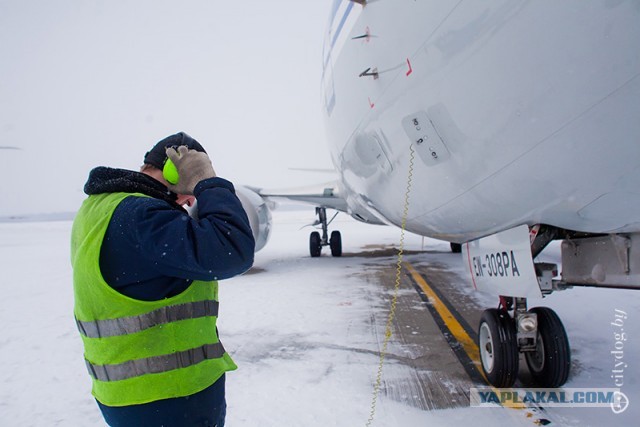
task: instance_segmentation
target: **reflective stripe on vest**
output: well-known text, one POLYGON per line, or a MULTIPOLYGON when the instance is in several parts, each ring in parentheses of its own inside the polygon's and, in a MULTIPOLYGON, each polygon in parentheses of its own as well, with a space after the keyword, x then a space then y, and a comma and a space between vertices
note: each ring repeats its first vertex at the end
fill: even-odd
POLYGON ((211 300, 204 300, 195 302, 163 307, 141 315, 135 316, 93 321, 88 322, 76 320, 77 325, 80 333, 89 338, 100 338, 124 335, 136 333, 155 326, 182 320, 199 318, 209 316, 218 316, 219 301, 211 300))
POLYGON ((100 381, 116 381, 123 380, 148 374, 160 373, 187 367, 194 365, 208 359, 216 359, 222 357, 226 351, 220 342, 213 344, 208 344, 200 347, 166 355, 156 356, 147 358, 128 361, 120 364, 110 365, 95 365, 85 360, 89 372, 92 377, 100 381))

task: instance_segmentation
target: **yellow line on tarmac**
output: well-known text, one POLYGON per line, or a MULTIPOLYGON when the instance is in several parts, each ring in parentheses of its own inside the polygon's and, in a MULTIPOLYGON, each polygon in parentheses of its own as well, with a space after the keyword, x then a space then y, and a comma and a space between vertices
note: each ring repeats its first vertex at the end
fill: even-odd
POLYGON ((412 277, 420 287, 428 298, 448 328, 455 338, 462 346, 465 351, 476 367, 478 371, 486 381, 486 378, 480 364, 480 359, 478 346, 465 330, 448 308, 432 289, 424 279, 409 262, 404 262, 412 277))
MULTIPOLYGON (((464 350, 476 367, 478 371, 487 384, 489 384, 483 371, 481 365, 478 346, 465 330, 455 317, 426 281, 415 269, 410 263, 405 261, 404 264, 414 280, 418 284, 440 316, 453 336, 462 346, 464 350)), ((528 407, 522 403, 511 402, 501 406, 518 409, 525 409, 528 407)), ((497 389, 488 385, 497 396, 502 392, 507 392, 512 389, 497 389)))

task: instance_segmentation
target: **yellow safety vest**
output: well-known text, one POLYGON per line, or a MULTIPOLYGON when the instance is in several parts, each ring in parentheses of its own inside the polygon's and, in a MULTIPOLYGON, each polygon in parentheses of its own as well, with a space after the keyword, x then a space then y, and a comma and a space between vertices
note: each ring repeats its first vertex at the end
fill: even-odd
POLYGON ((93 382, 92 392, 98 401, 108 406, 123 406, 146 403, 162 399, 189 396, 210 386, 227 371, 238 368, 225 351, 217 336, 216 325, 218 310, 218 285, 216 281, 194 281, 187 290, 176 296, 158 301, 140 301, 121 294, 106 283, 100 270, 99 262, 101 245, 113 212, 121 201, 130 196, 147 197, 142 194, 120 193, 110 193, 89 196, 78 211, 72 229, 71 255, 73 270, 75 304, 74 313, 84 346, 86 363, 93 382))

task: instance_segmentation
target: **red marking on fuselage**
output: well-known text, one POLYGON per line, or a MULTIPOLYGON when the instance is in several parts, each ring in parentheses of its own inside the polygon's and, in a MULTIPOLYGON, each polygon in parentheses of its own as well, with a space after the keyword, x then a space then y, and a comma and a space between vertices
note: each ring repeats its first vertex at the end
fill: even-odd
POLYGON ((469 244, 466 244, 467 248, 468 261, 469 265, 469 271, 471 275, 473 285, 476 291, 477 291, 477 288, 475 280, 474 275, 470 253, 469 244))
POLYGON ((370 96, 369 98, 368 96, 368 100, 370 107, 370 108, 374 108, 375 104, 371 102, 370 96))
POLYGON ((406 76, 409 76, 412 72, 413 71, 412 68, 409 58, 407 58, 406 61, 408 65, 409 69, 406 73, 406 76))

